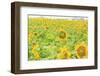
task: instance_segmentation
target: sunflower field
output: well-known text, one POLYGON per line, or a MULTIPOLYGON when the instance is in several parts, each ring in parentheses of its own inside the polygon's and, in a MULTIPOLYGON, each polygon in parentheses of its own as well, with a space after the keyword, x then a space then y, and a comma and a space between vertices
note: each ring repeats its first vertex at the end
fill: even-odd
POLYGON ((86 19, 75 19, 77 20, 73 19, 72 20, 68 19, 57 19, 56 17, 56 19, 41 17, 29 17, 28 20, 28 60, 44 60, 61 59, 77 59, 88 58, 88 20, 86 19))

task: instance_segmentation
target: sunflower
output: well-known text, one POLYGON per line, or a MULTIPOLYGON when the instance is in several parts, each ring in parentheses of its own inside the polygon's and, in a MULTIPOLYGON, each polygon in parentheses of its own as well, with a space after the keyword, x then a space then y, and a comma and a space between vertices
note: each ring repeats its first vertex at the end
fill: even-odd
POLYGON ((67 48, 61 48, 59 53, 57 55, 57 59, 69 59, 71 54, 70 53, 67 48))
POLYGON ((59 40, 65 40, 66 39, 68 34, 67 33, 65 30, 61 29, 57 32, 60 32, 58 34, 59 40))
POLYGON ((49 28, 46 24, 43 28, 46 30, 49 28))
POLYGON ((39 46, 34 43, 33 44, 32 49, 33 56, 34 54, 34 59, 39 60, 40 58, 40 53, 39 52, 35 50, 35 49, 39 46))
POLYGON ((88 48, 84 42, 82 43, 75 46, 75 47, 77 58, 87 58, 88 54, 88 48))
POLYGON ((35 49, 40 45, 38 45, 35 43, 32 44, 32 49, 36 50, 35 49))
POLYGON ((37 34, 38 33, 34 32, 34 36, 37 36, 37 34))
POLYGON ((40 53, 35 50, 32 50, 33 55, 34 53, 34 58, 35 60, 39 60, 40 58, 40 53))
POLYGON ((29 32, 28 35, 29 42, 32 42, 32 40, 34 36, 38 36, 38 33, 36 32, 29 32))
POLYGON ((30 43, 32 41, 32 37, 33 33, 31 32, 29 32, 28 37, 30 43))

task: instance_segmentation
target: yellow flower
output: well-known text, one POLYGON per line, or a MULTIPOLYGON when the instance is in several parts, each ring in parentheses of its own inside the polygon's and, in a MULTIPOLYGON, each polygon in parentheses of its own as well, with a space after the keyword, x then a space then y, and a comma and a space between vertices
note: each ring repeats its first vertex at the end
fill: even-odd
POLYGON ((32 48, 32 52, 34 55, 34 59, 39 60, 40 58, 40 53, 39 52, 35 50, 38 46, 39 45, 33 44, 32 48))
POLYGON ((34 59, 39 60, 40 58, 40 53, 35 50, 32 50, 32 52, 34 55, 34 59))
POLYGON ((49 28, 46 24, 43 28, 46 30, 49 28))
POLYGON ((32 32, 29 32, 29 37, 33 36, 32 35, 32 32))
POLYGON ((87 58, 88 56, 88 48, 84 42, 82 43, 75 46, 75 47, 77 58, 87 58))
POLYGON ((32 41, 32 37, 33 33, 31 32, 29 32, 28 37, 30 43, 32 41))
POLYGON ((57 59, 69 59, 71 54, 70 53, 67 48, 61 48, 59 53, 57 55, 57 59))
POLYGON ((80 20, 76 21, 76 23, 75 28, 73 25, 73 29, 74 27, 77 31, 78 32, 82 30, 87 29, 88 24, 87 21, 88 20, 80 20))
POLYGON ((68 33, 62 29, 61 29, 57 32, 59 32, 58 39, 59 40, 66 40, 68 36, 68 33))
POLYGON ((38 45, 34 43, 32 45, 32 49, 36 50, 35 49, 40 45, 38 45))

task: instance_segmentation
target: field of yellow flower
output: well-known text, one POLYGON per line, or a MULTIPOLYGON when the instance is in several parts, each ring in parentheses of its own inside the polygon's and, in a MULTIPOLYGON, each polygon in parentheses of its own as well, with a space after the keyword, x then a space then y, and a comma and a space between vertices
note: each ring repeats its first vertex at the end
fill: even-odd
POLYGON ((34 17, 36 18, 32 17, 34 18, 28 18, 28 60, 43 60, 60 59, 78 59, 87 58, 88 56, 88 23, 87 19, 78 19, 74 20, 62 19, 55 19, 39 17, 34 17))

